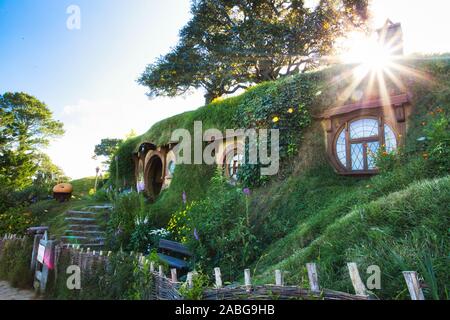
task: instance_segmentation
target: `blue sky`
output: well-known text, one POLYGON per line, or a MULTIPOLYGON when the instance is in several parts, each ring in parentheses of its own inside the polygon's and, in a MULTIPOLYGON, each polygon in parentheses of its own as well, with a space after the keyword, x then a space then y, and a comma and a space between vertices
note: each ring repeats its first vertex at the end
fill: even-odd
MULTIPOLYGON (((47 151, 57 165, 61 166, 68 175, 74 178, 93 175, 98 162, 91 159, 95 144, 105 137, 123 137, 132 129, 143 134, 153 123, 171 115, 196 108, 203 103, 202 92, 196 92, 186 97, 149 100, 145 95, 145 88, 138 85, 135 81, 148 63, 153 62, 156 57, 164 54, 177 43, 178 31, 189 19, 189 0, 0 0, 0 93, 8 91, 22 91, 32 94, 47 104, 56 118, 64 122, 66 130, 65 136, 53 142, 47 151), (81 30, 69 30, 65 24, 69 16, 66 11, 70 5, 77 5, 81 11, 81 30)), ((403 23, 406 52, 429 52, 450 51, 449 38, 446 34, 450 27, 448 16, 450 1, 440 0, 373 0, 374 23, 380 25, 387 17, 403 23)))

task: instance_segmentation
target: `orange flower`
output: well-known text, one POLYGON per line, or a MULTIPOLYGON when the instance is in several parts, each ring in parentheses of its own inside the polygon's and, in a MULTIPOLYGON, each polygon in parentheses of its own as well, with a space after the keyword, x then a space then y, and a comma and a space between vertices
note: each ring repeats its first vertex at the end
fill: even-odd
POLYGON ((428 159, 429 158, 429 154, 427 153, 423 153, 423 155, 422 155, 424 159, 428 159))

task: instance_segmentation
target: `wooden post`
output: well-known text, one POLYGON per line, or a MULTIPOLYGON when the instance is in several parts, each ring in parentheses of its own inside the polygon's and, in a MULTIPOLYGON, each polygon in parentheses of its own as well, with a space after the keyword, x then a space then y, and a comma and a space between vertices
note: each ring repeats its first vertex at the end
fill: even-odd
POLYGON ((350 276, 356 295, 365 296, 367 296, 367 292, 364 284, 361 279, 356 263, 349 263, 347 264, 350 276))
POLYGON ((193 272, 188 272, 187 275, 187 283, 189 288, 192 288, 193 286, 193 272))
POLYGON ((155 271, 154 263, 152 260, 150 263, 150 271, 153 272, 155 271))
POLYGON ((247 287, 247 291, 251 290, 251 276, 250 269, 246 269, 244 270, 244 274, 245 286, 247 287))
MULTIPOLYGON (((37 256, 39 247, 39 243, 42 238, 42 235, 38 234, 37 233, 34 237, 33 247, 31 260, 30 269, 33 273, 34 272, 36 268, 37 256)), ((5 235, 4 239, 6 237, 5 235)))
POLYGON ((171 281, 175 283, 178 282, 177 277, 177 272, 176 268, 172 268, 174 269, 171 269, 171 281))
POLYGON ((420 282, 418 278, 417 272, 413 271, 404 271, 403 274, 404 277, 412 300, 425 300, 425 298, 422 289, 420 285, 420 282))
POLYGON ((164 275, 163 266, 161 265, 159 265, 159 275, 160 277, 164 277, 164 275))
POLYGON ((318 278, 317 268, 315 263, 308 263, 306 264, 308 275, 309 282, 310 288, 310 290, 314 292, 319 292, 320 290, 320 288, 318 278))
POLYGON ((276 286, 283 286, 283 279, 281 270, 277 270, 279 269, 275 270, 275 282, 276 286))
POLYGON ((216 267, 215 269, 214 267, 215 279, 216 288, 222 288, 222 285, 221 272, 219 267, 216 267))

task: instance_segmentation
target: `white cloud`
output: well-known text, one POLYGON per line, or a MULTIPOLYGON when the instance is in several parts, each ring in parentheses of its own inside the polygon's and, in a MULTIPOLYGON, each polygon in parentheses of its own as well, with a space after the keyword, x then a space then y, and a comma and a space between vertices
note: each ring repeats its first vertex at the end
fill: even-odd
POLYGON ((65 106, 60 113, 55 115, 57 119, 63 122, 66 132, 64 136, 52 142, 47 152, 54 162, 64 170, 65 174, 73 178, 78 178, 95 175, 95 169, 101 162, 92 159, 94 147, 103 138, 122 138, 133 129, 140 134, 148 130, 153 123, 168 117, 189 110, 193 110, 202 104, 203 98, 199 92, 183 98, 160 98, 152 100, 147 99, 143 90, 135 90, 140 91, 126 96, 96 100, 82 99, 75 104, 65 106))

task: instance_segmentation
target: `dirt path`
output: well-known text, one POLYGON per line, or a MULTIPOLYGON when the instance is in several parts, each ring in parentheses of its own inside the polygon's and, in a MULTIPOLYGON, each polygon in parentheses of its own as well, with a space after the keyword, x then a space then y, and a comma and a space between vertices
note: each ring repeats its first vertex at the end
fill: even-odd
POLYGON ((28 290, 23 290, 11 287, 7 282, 1 281, 0 282, 0 300, 34 300, 36 299, 34 291, 28 290))

